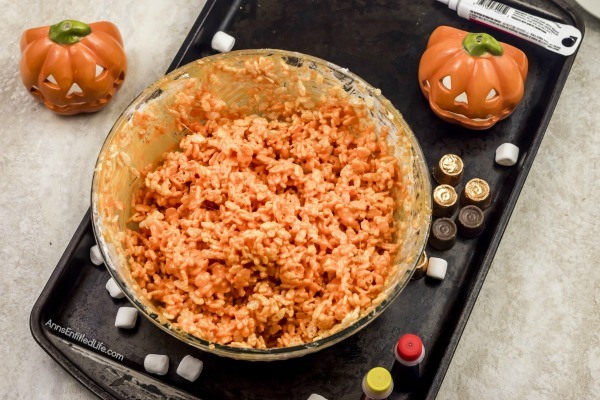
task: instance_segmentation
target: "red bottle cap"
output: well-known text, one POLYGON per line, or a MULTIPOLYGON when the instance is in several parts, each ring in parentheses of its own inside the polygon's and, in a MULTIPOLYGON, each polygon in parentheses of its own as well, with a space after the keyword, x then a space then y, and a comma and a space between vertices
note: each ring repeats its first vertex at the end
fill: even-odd
POLYGON ((396 349, 397 355, 405 361, 410 362, 415 361, 422 357, 423 349, 423 345, 421 339, 417 336, 413 334, 404 334, 398 341, 396 349))

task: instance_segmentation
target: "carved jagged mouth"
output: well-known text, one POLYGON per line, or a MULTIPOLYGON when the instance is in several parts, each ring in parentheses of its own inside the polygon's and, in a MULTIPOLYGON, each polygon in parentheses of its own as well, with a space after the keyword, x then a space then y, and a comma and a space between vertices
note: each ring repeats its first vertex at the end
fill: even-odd
MULTIPOLYGON (((91 101, 73 101, 74 100, 82 99, 85 95, 78 84, 74 83, 65 97, 74 102, 64 105, 57 105, 47 100, 41 90, 34 85, 29 90, 32 95, 40 101, 48 108, 53 111, 60 114, 65 114, 81 112, 92 112, 97 111, 100 109, 110 101, 116 92, 124 82, 125 74, 123 71, 116 80, 115 80, 111 89, 105 96, 91 101)), ((50 79, 47 78, 44 84, 51 88, 59 89, 58 85, 50 79)))
POLYGON ((444 111, 452 116, 462 119, 464 119, 475 122, 487 122, 492 121, 495 117, 494 115, 490 115, 486 118, 472 118, 467 116, 463 114, 457 113, 450 111, 446 110, 442 110, 444 111))
MULTIPOLYGON (((57 105, 45 99, 42 93, 38 89, 37 91, 31 90, 31 93, 43 103, 46 107, 55 112, 60 113, 66 113, 77 110, 82 112, 91 111, 96 111, 98 110, 110 101, 114 94, 109 94, 99 99, 97 99, 91 102, 76 102, 70 103, 66 105, 57 105)), ((117 88, 119 87, 115 87, 115 92, 117 88)), ((71 98, 75 96, 68 96, 71 98)))
POLYGON ((486 129, 490 127, 496 123, 496 122, 504 117, 504 115, 500 116, 490 114, 485 118, 475 118, 469 117, 463 114, 447 110, 441 108, 436 104, 430 101, 430 105, 432 109, 437 115, 446 120, 451 121, 453 120, 470 127, 473 129, 486 129))
MULTIPOLYGON (((473 118, 461 113, 440 108, 432 99, 430 94, 431 86, 429 80, 422 81, 422 89, 425 95, 429 100, 430 105, 434 112, 441 117, 450 121, 454 120, 469 126, 474 129, 486 129, 505 117, 511 113, 503 111, 501 116, 489 114, 484 118, 473 118)), ((468 107, 469 103, 467 92, 462 92, 453 99, 456 106, 464 106, 468 107)), ((499 95, 498 91, 492 87, 484 100, 489 104, 498 101, 499 95)), ((439 81, 439 84, 448 94, 452 87, 451 76, 446 76, 439 81)))

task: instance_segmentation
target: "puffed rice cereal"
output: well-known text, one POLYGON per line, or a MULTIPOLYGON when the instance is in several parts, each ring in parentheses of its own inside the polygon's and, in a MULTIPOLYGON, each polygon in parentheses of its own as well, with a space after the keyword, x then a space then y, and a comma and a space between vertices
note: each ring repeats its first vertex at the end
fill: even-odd
MULTIPOLYGON (((398 161, 391 153, 385 140, 386 132, 358 122, 365 112, 352 106, 349 99, 331 95, 314 104, 300 95, 296 101, 273 106, 260 116, 229 109, 216 93, 200 88, 171 107, 189 132, 181 141, 179 151, 167 152, 156 169, 141 172, 144 182, 134 195, 132 221, 138 228, 128 230, 124 240, 133 276, 143 293, 174 326, 208 341, 232 346, 261 348, 286 347, 311 342, 365 311, 382 291, 393 266, 398 247, 399 225, 393 218, 394 209, 403 206, 403 188, 398 161), (190 106, 196 111, 183 113, 182 109, 190 106)), ((260 62, 246 65, 245 72, 268 80, 270 64, 260 62)), ((299 79, 296 84, 299 95, 307 91, 299 79)))

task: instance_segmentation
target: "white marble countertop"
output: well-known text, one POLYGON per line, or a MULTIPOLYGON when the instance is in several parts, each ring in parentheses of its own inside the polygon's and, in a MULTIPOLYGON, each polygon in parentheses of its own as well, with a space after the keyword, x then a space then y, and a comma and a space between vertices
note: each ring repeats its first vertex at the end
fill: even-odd
MULTIPOLYGON (((28 322, 30 311, 89 205, 89 191, 96 155, 113 122, 136 94, 163 74, 198 14, 205 0, 103 2, 81 1, 30 1, 4 3, 0 36, 5 44, 0 49, 0 257, 7 286, 2 292, 6 310, 0 316, 0 399, 89 399, 96 398, 45 354, 30 336, 28 322), (129 62, 128 78, 120 92, 107 108, 97 114, 67 118, 56 116, 32 99, 22 87, 19 77, 19 35, 25 28, 51 24, 66 18, 76 18, 84 21, 111 20, 121 29, 129 62)), ((438 399, 593 399, 600 391, 600 268, 594 264, 600 257, 598 226, 600 218, 600 134, 600 76, 597 62, 600 51, 600 21, 587 17, 587 34, 574 66, 441 389, 438 399)))

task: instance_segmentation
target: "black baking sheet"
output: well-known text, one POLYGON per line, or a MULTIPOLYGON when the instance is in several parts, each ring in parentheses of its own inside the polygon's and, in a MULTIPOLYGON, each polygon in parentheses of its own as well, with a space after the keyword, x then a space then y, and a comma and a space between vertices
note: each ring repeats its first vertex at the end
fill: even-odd
MULTIPOLYGON (((460 239, 453 249, 443 253, 427 248, 428 255, 446 258, 450 264, 445 281, 437 283, 426 279, 411 282, 395 302, 367 328, 339 344, 303 358, 269 363, 235 361, 208 354, 179 342, 141 317, 134 330, 119 330, 113 326, 117 308, 126 305, 126 300, 112 300, 104 288, 109 275, 103 268, 90 265, 89 248, 95 244, 88 211, 33 309, 30 323, 34 338, 57 362, 99 397, 107 399, 306 399, 313 392, 331 399, 360 399, 362 376, 374 366, 393 367, 393 344, 402 333, 413 332, 422 338, 427 350, 418 387, 411 393, 393 392, 392 399, 431 399, 435 398, 545 131, 574 59, 560 56, 506 35, 490 31, 499 39, 521 48, 529 57, 530 67, 524 99, 512 116, 485 133, 470 131, 444 123, 432 113, 418 86, 417 67, 429 35, 438 25, 447 25, 473 31, 488 31, 459 17, 445 6, 433 0, 375 1, 251 1, 209 0, 197 20, 169 69, 213 53, 209 42, 216 30, 223 30, 237 38, 235 49, 258 48, 276 48, 297 51, 323 58, 349 69, 376 87, 399 109, 413 129, 423 149, 427 161, 431 166, 445 153, 456 153, 464 159, 465 168, 463 183, 475 176, 489 181, 494 203, 485 213, 488 227, 480 238, 469 240, 460 239), (187 382, 175 374, 176 365, 188 353, 204 361, 204 371, 195 383, 187 382), (505 142, 515 143, 521 150, 518 164, 513 167, 500 167, 493 162, 496 147, 505 142), (143 358, 150 353, 169 354, 170 370, 164 377, 148 375, 143 368, 143 358)), ((582 18, 570 4, 560 0, 532 0, 527 2, 504 1, 510 5, 584 29, 582 18)))

